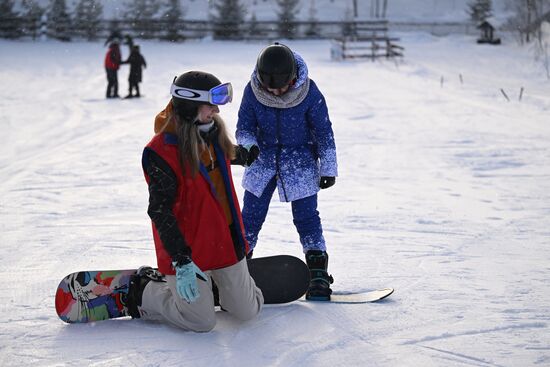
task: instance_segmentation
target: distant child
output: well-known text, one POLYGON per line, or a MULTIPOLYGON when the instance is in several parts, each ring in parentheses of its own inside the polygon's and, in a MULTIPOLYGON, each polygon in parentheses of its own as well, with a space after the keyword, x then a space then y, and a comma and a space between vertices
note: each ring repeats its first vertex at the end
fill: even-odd
POLYGON ((122 64, 130 64, 129 85, 129 94, 124 98, 140 97, 139 83, 142 81, 142 67, 146 69, 146 62, 144 58, 140 52, 140 48, 138 45, 134 45, 129 56, 127 60, 122 62, 122 64), (135 96, 132 93, 134 88, 136 92, 135 96))

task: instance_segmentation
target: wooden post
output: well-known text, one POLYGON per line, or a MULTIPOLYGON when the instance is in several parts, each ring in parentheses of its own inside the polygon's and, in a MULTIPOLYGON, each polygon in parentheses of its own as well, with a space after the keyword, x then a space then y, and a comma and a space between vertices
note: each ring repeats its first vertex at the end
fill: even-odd
POLYGON ((508 101, 510 101, 509 97, 507 95, 503 89, 501 88, 500 90, 503 95, 506 99, 508 101))
POLYGON ((522 96, 524 91, 524 87, 521 87, 518 100, 520 101, 522 100, 522 96))

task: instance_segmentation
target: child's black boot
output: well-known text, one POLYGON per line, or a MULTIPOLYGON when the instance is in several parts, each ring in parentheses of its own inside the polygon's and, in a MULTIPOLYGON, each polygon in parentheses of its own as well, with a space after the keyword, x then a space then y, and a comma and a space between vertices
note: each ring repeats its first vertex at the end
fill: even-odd
POLYGON ((329 301, 332 291, 329 285, 333 283, 333 277, 327 273, 328 263, 328 255, 325 251, 315 250, 311 250, 306 253, 306 262, 310 271, 310 275, 311 277, 308 291, 306 293, 306 299, 318 301, 329 301))

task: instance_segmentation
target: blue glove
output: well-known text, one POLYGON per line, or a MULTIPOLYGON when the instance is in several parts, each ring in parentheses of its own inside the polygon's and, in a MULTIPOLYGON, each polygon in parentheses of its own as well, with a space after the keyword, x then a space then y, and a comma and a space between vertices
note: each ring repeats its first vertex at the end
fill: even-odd
POLYGON ((197 283, 197 277, 201 277, 202 280, 206 281, 207 277, 196 265, 191 259, 190 262, 185 264, 180 265, 174 264, 174 267, 176 271, 176 288, 178 293, 181 298, 189 303, 193 303, 198 299, 200 295, 197 283))

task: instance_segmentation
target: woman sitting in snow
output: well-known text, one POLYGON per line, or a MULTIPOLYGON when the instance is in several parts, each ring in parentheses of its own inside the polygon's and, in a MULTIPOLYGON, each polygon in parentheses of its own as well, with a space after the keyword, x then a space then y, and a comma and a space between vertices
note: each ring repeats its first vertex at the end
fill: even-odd
POLYGON ((140 268, 131 282, 127 303, 131 317, 152 320, 160 320, 187 330, 198 331, 210 331, 215 325, 215 302, 212 287, 212 280, 218 285, 219 303, 224 310, 240 320, 250 320, 260 312, 264 301, 262 293, 249 274, 245 256, 250 249, 244 236, 241 214, 231 175, 230 161, 235 155, 235 148, 229 138, 218 107, 231 101, 232 91, 230 83, 223 84, 212 74, 196 71, 190 71, 179 76, 171 86, 172 99, 167 108, 157 116, 155 135, 144 150, 142 162, 146 180, 149 188, 149 204, 148 213, 152 220, 158 266, 160 273, 148 267, 140 268))

